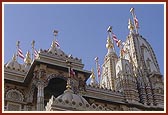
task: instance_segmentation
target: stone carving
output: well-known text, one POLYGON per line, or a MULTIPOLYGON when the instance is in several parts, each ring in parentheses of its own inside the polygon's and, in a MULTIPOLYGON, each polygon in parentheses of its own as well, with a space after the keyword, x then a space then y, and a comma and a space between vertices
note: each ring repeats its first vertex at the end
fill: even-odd
POLYGON ((9 90, 6 94, 6 98, 10 100, 19 102, 23 102, 24 98, 23 94, 19 91, 15 89, 13 89, 9 90))

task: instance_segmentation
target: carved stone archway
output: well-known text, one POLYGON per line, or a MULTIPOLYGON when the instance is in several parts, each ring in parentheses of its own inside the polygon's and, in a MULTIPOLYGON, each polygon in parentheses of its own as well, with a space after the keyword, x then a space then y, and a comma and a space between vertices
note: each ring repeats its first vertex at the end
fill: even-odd
POLYGON ((47 103, 53 94, 54 97, 56 97, 60 95, 64 92, 66 88, 66 84, 67 78, 65 76, 61 76, 57 74, 51 74, 47 76, 47 79, 48 83, 46 87, 44 89, 44 103, 45 107, 47 103))

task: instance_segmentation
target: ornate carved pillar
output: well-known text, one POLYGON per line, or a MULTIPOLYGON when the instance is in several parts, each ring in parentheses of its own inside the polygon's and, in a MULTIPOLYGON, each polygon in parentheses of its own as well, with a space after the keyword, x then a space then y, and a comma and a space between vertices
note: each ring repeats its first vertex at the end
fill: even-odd
POLYGON ((44 109, 44 86, 42 81, 38 81, 37 86, 38 90, 37 99, 37 111, 43 111, 44 109))
POLYGON ((44 69, 40 69, 35 71, 34 72, 34 83, 36 86, 38 90, 37 95, 37 111, 44 111, 44 86, 45 88, 47 84, 46 71, 44 69))

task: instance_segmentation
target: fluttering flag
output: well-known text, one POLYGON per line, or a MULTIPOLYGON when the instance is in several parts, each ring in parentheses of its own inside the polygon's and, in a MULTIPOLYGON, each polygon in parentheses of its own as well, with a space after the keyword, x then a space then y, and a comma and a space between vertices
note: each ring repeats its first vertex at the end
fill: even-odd
POLYGON ((24 56, 22 51, 19 47, 18 49, 18 53, 17 51, 18 56, 24 60, 24 56))
POLYGON ((71 67, 70 69, 70 75, 75 76, 75 73, 73 69, 71 67))
POLYGON ((117 42, 116 43, 119 48, 121 44, 121 40, 117 40, 119 41, 117 42))
POLYGON ((112 37, 115 42, 118 42, 118 39, 114 33, 112 33, 112 37))
POLYGON ((36 58, 38 54, 38 52, 35 48, 34 50, 34 58, 36 58))
POLYGON ((98 66, 98 71, 97 69, 98 73, 98 77, 100 78, 101 75, 100 64, 98 66))
POLYGON ((121 40, 118 40, 118 39, 114 33, 112 33, 112 37, 113 39, 116 43, 119 48, 121 44, 121 40))
POLYGON ((60 46, 57 40, 55 40, 55 44, 57 48, 58 47, 59 49, 60 46))
POLYGON ((137 28, 139 28, 139 23, 137 17, 135 15, 134 20, 136 29, 137 28))
POLYGON ((117 46, 119 47, 121 51, 121 55, 126 54, 124 53, 129 53, 123 49, 123 46, 127 45, 129 44, 127 44, 124 42, 123 42, 117 38, 115 34, 113 33, 112 32, 112 37, 114 41, 115 41, 117 46))

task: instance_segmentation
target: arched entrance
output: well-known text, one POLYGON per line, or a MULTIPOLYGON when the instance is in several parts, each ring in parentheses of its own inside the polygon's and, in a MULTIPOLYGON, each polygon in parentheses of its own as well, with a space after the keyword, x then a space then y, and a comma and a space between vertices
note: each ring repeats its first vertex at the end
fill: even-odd
POLYGON ((59 95, 63 94, 64 90, 65 92, 66 86, 66 80, 58 77, 54 78, 50 79, 50 80, 47 87, 44 88, 44 103, 45 107, 47 103, 53 94, 54 97, 60 96, 59 95))

